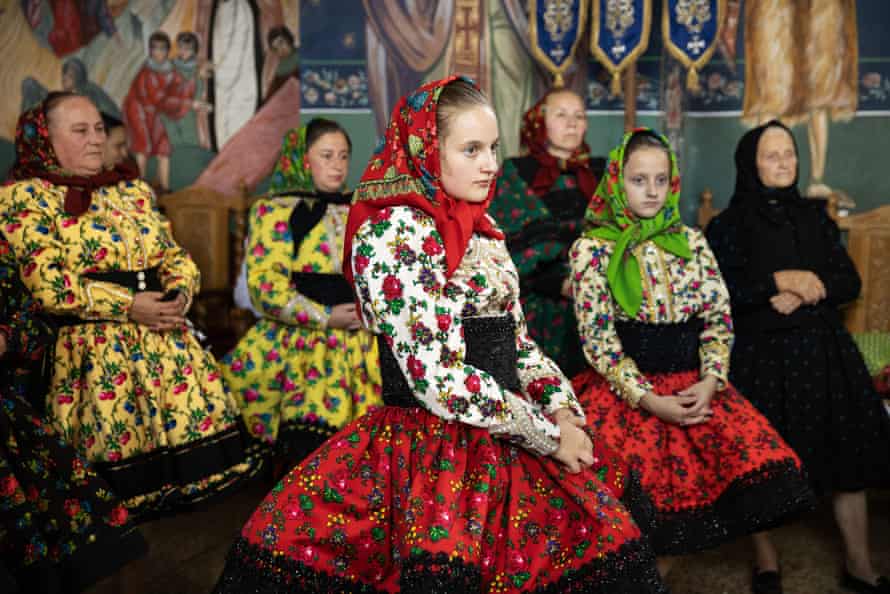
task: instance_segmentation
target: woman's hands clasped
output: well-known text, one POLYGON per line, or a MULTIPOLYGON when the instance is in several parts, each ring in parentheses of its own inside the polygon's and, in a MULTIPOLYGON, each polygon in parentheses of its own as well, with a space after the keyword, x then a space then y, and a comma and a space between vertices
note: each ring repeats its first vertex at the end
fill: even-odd
POLYGON ((187 298, 181 293, 172 301, 163 301, 163 293, 154 291, 138 292, 134 297, 129 313, 129 318, 134 322, 145 326, 154 331, 162 332, 179 328, 186 324, 185 312, 188 302, 187 298))
POLYGON ((640 406, 663 421, 680 426, 691 426, 707 422, 711 417, 713 413, 710 405, 717 388, 718 383, 717 378, 707 375, 701 380, 674 395, 659 395, 652 393, 644 395, 640 402, 640 406))
POLYGON ((556 411, 553 416, 560 429, 560 442, 558 450, 551 456, 562 463, 570 473, 579 473, 583 469, 591 466, 594 462, 592 441, 587 433, 583 429, 585 422, 583 418, 576 416, 569 408, 563 408, 556 411))

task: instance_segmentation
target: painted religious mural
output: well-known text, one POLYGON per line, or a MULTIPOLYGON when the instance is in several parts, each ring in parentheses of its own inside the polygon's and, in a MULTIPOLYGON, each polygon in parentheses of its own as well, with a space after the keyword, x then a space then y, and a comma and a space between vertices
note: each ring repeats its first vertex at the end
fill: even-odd
MULTIPOLYGON (((490 93, 499 115, 504 156, 517 153, 520 116, 554 79, 536 58, 529 36, 530 0, 0 0, 0 85, 10 92, 0 106, 0 175, 13 163, 12 141, 17 114, 55 89, 75 90, 89 96, 105 114, 126 124, 129 150, 147 178, 160 190, 198 183, 229 191, 260 188, 273 164, 282 134, 305 113, 351 114, 369 120, 362 133, 379 134, 398 96, 424 81, 457 71, 475 78, 490 93)), ((881 0, 724 0, 719 11, 701 13, 721 23, 716 49, 697 74, 700 92, 687 90, 688 70, 667 52, 661 27, 663 0, 650 1, 652 24, 647 47, 636 59, 638 113, 652 115, 682 145, 682 125, 688 115, 710 114, 749 124, 775 115, 807 127, 817 185, 828 142, 823 130, 856 114, 890 111, 890 46, 884 33, 890 20, 890 5, 881 0), (810 81, 806 84, 775 84, 775 80, 810 81)), ((577 32, 586 40, 573 46, 573 60, 561 77, 585 98, 590 114, 621 114, 625 99, 614 89, 613 75, 594 57, 589 39, 594 0, 538 0, 536 5, 555 13, 583 4, 587 13, 577 32)), ((630 10, 643 2, 603 2, 607 10, 630 10)), ((671 10, 692 11, 700 3, 670 0, 671 10)))

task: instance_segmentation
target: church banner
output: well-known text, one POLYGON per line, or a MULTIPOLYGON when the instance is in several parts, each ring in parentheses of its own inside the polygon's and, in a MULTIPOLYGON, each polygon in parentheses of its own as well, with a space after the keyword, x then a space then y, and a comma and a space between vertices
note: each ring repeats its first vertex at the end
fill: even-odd
POLYGON ((700 91, 698 72, 710 59, 718 44, 726 15, 726 0, 663 0, 662 33, 665 46, 670 54, 688 69, 686 85, 689 90, 696 93, 700 91))
POLYGON ((651 0, 592 0, 591 53, 612 74, 611 91, 612 96, 620 94, 621 88, 621 73, 632 64, 646 51, 650 35, 652 12, 651 0))
POLYGON ((582 35, 587 15, 587 0, 529 0, 529 25, 530 45, 535 58, 554 75, 554 86, 563 86, 563 73, 571 66, 574 54, 582 35))

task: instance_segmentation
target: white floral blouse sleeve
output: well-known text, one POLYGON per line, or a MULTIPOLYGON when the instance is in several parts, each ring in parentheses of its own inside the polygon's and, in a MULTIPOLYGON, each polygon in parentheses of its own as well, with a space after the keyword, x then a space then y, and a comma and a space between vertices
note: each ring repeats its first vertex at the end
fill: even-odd
POLYGON ((542 405, 547 415, 563 408, 569 408, 579 417, 584 418, 584 412, 568 380, 553 361, 548 358, 529 335, 522 307, 518 300, 512 305, 517 328, 518 372, 523 391, 532 399, 542 405))
POLYGON ((574 243, 570 253, 575 309, 583 351, 588 362, 609 381, 613 390, 631 406, 636 408, 645 394, 652 391, 653 387, 644 377, 633 360, 625 354, 615 328, 615 304, 608 286, 606 272, 609 260, 611 244, 602 240, 581 238, 574 243))
POLYGON ((718 379, 720 390, 728 383, 729 359, 734 337, 730 305, 730 297, 715 257, 701 232, 691 229, 688 235, 690 246, 694 254, 701 283, 697 292, 701 301, 699 316, 703 319, 704 327, 700 337, 700 345, 699 352, 701 364, 701 376, 711 375, 718 379))
POLYGON ((410 207, 397 207, 382 210, 362 225, 353 239, 352 258, 356 290, 365 323, 375 332, 385 337, 407 381, 421 405, 441 418, 484 428, 536 453, 544 455, 554 452, 558 448, 559 429, 536 404, 519 395, 503 389, 488 373, 464 362, 466 348, 462 328, 462 314, 469 301, 478 298, 482 288, 447 280, 444 245, 431 218, 410 207))

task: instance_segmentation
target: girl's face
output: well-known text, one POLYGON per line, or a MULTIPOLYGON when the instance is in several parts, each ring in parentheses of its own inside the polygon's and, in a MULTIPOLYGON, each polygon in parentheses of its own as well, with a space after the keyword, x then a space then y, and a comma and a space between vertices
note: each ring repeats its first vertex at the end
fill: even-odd
POLYGON ((485 201, 495 180, 498 169, 497 152, 499 137, 496 116, 490 107, 477 105, 458 112, 450 119, 447 132, 441 142, 441 183, 445 192, 454 199, 477 203, 485 201))
POLYGON ((655 147, 643 147, 634 151, 627 160, 624 169, 624 184, 628 205, 631 210, 637 217, 642 219, 654 217, 661 209, 665 203, 670 185, 671 171, 670 159, 666 151, 655 147))
POLYGON ((580 97, 572 92, 561 92, 550 95, 546 100, 544 118, 550 151, 555 157, 567 158, 581 145, 584 140, 587 127, 587 121, 584 104, 580 97))
POLYGON ((348 142, 344 134, 340 132, 328 132, 319 137, 308 149, 305 158, 316 189, 322 192, 337 192, 341 190, 345 182, 349 167, 350 151, 348 142))
POLYGON ((790 186, 794 183, 797 172, 797 157, 793 140, 788 132, 776 126, 771 126, 764 131, 758 142, 756 157, 756 163, 758 174, 762 184, 768 188, 785 188, 790 186))
POLYGON ((170 48, 166 43, 159 41, 155 41, 150 44, 150 58, 156 63, 163 63, 168 60, 170 48))

